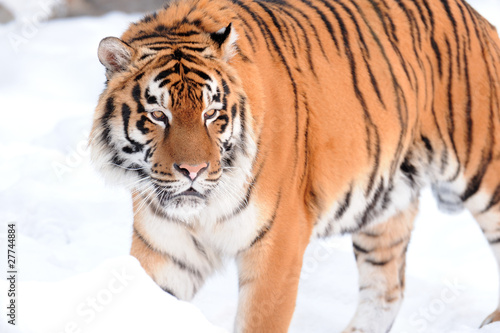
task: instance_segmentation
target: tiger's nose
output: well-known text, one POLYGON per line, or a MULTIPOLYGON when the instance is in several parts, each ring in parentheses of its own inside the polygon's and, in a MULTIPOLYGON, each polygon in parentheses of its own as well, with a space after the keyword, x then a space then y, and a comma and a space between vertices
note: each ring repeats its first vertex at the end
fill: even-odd
POLYGON ((178 165, 174 163, 174 168, 181 173, 192 180, 195 180, 196 177, 206 169, 208 168, 208 163, 203 163, 196 165, 191 165, 184 163, 180 165, 178 165))

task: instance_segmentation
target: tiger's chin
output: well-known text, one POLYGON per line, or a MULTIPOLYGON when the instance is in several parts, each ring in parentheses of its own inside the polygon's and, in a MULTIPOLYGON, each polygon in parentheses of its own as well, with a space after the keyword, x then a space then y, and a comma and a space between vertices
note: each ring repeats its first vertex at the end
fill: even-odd
POLYGON ((161 210, 162 215, 168 219, 180 221, 188 224, 197 219, 200 215, 203 210, 207 205, 206 199, 200 196, 192 194, 183 194, 185 195, 180 195, 165 201, 160 200, 161 210))

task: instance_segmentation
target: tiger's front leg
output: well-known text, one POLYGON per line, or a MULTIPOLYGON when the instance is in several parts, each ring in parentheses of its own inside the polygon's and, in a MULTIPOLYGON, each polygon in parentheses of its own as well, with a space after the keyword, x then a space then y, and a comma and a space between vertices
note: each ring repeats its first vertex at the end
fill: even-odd
POLYGON ((384 223, 368 226, 352 236, 353 246, 359 273, 359 295, 358 306, 354 317, 344 333, 384 333, 389 332, 401 305, 405 286, 405 263, 407 246, 410 239, 414 219, 416 215, 418 203, 414 203, 405 211, 401 212, 384 223))
POLYGON ((303 257, 309 239, 310 231, 305 225, 301 225, 299 219, 290 212, 281 211, 269 221, 269 229, 258 236, 250 247, 238 255, 237 260, 239 272, 239 300, 237 316, 234 331, 238 333, 282 333, 287 332, 294 311, 303 257))
POLYGON ((220 258, 191 233, 188 227, 159 217, 154 214, 145 206, 138 195, 133 195, 135 216, 131 250, 130 254, 136 258, 150 277, 165 291, 181 300, 191 300, 204 283, 207 277, 213 274, 214 270, 222 264, 220 258))

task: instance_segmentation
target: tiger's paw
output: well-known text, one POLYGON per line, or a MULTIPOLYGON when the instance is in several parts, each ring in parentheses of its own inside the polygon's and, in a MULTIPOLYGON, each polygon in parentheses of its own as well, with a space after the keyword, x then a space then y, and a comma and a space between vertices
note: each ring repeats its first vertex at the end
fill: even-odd
POLYGON ((480 327, 486 326, 487 325, 493 322, 499 322, 500 320, 500 310, 496 310, 485 319, 482 323, 480 327))

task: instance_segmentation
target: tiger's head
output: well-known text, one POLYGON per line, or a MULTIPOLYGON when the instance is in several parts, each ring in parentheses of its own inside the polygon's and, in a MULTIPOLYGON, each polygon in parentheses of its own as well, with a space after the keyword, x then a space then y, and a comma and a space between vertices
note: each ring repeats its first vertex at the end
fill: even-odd
POLYGON ((242 191, 249 175, 255 148, 246 97, 239 78, 229 63, 235 52, 236 33, 230 24, 214 32, 208 32, 192 24, 169 27, 157 23, 151 31, 151 17, 131 26, 121 39, 110 37, 101 40, 98 51, 99 60, 106 67, 107 86, 100 98, 95 114, 90 143, 93 161, 108 180, 113 180, 130 188, 144 204, 156 213, 185 221, 197 216, 209 205, 223 211, 230 205, 227 200, 244 197, 242 191))

